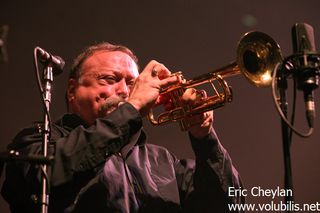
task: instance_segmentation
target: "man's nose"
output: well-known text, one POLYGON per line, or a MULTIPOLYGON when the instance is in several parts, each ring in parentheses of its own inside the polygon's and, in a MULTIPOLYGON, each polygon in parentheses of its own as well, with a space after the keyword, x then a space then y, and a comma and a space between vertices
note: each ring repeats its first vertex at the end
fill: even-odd
POLYGON ((129 95, 129 89, 127 84, 125 80, 126 79, 123 79, 117 83, 116 92, 118 96, 122 96, 123 98, 127 98, 129 95))

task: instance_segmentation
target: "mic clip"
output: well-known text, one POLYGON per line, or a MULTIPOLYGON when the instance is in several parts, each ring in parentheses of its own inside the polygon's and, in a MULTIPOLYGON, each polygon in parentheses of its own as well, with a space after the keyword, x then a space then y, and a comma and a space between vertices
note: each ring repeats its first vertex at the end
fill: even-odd
POLYGON ((55 56, 49 53, 43 49, 39 47, 37 47, 35 48, 37 52, 37 56, 42 64, 45 66, 51 66, 53 69, 53 75, 55 76, 61 74, 63 70, 65 63, 63 59, 59 56, 55 56))

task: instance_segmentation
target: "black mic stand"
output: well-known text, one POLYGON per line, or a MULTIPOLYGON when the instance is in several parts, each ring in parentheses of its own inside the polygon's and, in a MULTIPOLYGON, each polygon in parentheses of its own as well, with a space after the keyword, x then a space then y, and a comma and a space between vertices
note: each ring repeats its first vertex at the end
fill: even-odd
POLYGON ((278 100, 275 99, 274 88, 274 83, 272 83, 274 100, 279 103, 280 107, 276 105, 281 117, 282 136, 285 172, 284 185, 286 191, 291 193, 286 193, 285 200, 287 206, 291 206, 287 210, 288 213, 296 210, 291 208, 294 200, 291 160, 290 149, 292 137, 292 132, 293 132, 302 137, 309 137, 312 133, 314 128, 313 123, 315 116, 313 90, 318 87, 319 79, 319 67, 320 55, 315 50, 313 35, 313 30, 311 26, 306 24, 295 24, 292 30, 292 35, 294 51, 294 54, 284 59, 281 66, 280 73, 277 75, 277 70, 278 66, 275 68, 274 79, 277 79, 277 84, 279 92, 278 100), (301 133, 294 128, 293 121, 289 122, 287 118, 288 110, 287 111, 288 104, 286 99, 287 79, 288 76, 292 76, 295 83, 295 91, 298 89, 304 91, 304 97, 306 105, 306 115, 309 126, 309 132, 306 134, 301 133))
MULTIPOLYGON (((43 77, 44 83, 44 95, 43 93, 45 105, 44 114, 43 140, 42 147, 42 151, 43 157, 47 157, 48 155, 48 146, 50 139, 50 128, 49 113, 51 101, 51 87, 53 80, 53 68, 51 64, 49 63, 44 69, 44 73, 43 77)), ((42 213, 46 213, 48 212, 49 200, 49 186, 50 182, 48 178, 48 165, 44 164, 42 164, 42 172, 41 181, 42 185, 41 204, 41 211, 42 213)))
MULTIPOLYGON (((289 135, 289 128, 285 121, 281 118, 282 141, 283 146, 284 166, 284 173, 285 171, 284 178, 284 186, 286 191, 291 189, 292 195, 289 194, 291 193, 286 193, 285 200, 287 204, 294 201, 293 190, 292 170, 291 167, 291 159, 290 150, 291 138, 289 135)), ((277 83, 279 91, 279 97, 280 107, 285 117, 287 118, 288 107, 288 103, 286 98, 287 82, 286 75, 282 72, 279 74, 281 75, 278 79, 278 83, 277 83)))

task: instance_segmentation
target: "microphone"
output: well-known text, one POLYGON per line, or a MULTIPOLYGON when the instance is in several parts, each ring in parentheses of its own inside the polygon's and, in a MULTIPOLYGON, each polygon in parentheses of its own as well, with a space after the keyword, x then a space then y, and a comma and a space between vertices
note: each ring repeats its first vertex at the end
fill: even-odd
POLYGON ((7 36, 9 28, 8 25, 2 25, 4 26, 0 27, 0 63, 4 63, 8 62, 8 58, 6 44, 7 36))
POLYGON ((53 75, 58 75, 62 73, 65 63, 63 59, 59 56, 55 56, 51 54, 43 49, 39 47, 36 47, 39 59, 41 60, 39 61, 46 65, 51 65, 53 68, 53 75))
POLYGON ((292 28, 292 33, 293 51, 297 56, 296 66, 296 71, 297 85, 298 89, 303 91, 306 110, 306 115, 309 127, 313 127, 315 116, 315 108, 314 95, 313 91, 318 87, 319 81, 319 58, 316 51, 314 37, 313 27, 308 24, 304 23, 296 23, 292 28))

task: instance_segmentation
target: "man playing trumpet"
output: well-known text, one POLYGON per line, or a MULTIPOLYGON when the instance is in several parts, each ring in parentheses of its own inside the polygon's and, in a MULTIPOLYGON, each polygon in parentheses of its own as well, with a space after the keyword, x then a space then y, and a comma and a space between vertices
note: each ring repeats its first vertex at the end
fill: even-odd
MULTIPOLYGON (((139 75, 136 56, 126 47, 107 43, 101 43, 88 48, 75 59, 70 75, 66 95, 69 113, 64 115, 52 125, 49 154, 54 156, 55 162, 50 171, 50 193, 49 212, 178 212, 228 212, 228 204, 241 202, 240 197, 228 197, 228 187, 241 187, 240 178, 228 154, 219 141, 212 126, 213 120, 212 111, 186 118, 193 122, 188 131, 191 144, 195 154, 196 160, 180 160, 165 148, 147 143, 146 134, 142 128, 142 119, 155 104, 165 104, 158 95, 161 89, 181 82, 180 78, 174 75, 162 64, 152 59, 139 75)), ((41 203, 39 201, 40 188, 39 167, 26 163, 9 163, 7 167, 6 178, 2 190, 2 194, 9 204, 12 212, 39 212, 41 203)), ((16 136, 10 147, 16 149, 22 153, 40 153, 42 139, 40 129, 37 126, 25 129, 16 136)), ((184 102, 192 105, 197 102, 198 94, 194 89, 187 89, 182 97, 184 102)))

